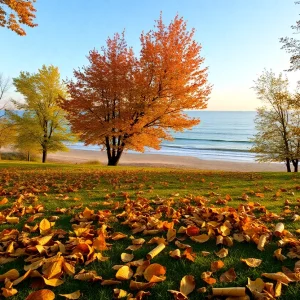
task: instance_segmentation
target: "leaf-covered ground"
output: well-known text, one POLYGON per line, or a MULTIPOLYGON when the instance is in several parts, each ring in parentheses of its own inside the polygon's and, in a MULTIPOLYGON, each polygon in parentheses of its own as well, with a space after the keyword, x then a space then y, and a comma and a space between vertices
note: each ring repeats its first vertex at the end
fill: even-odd
MULTIPOLYGON (((32 292, 44 289, 53 291, 56 299, 68 299, 60 295, 80 291, 80 299, 108 299, 126 294, 128 299, 186 299, 184 295, 169 291, 182 291, 190 299, 203 299, 212 295, 212 288, 239 287, 246 288, 246 295, 260 299, 271 299, 282 292, 278 299, 298 299, 300 294, 299 274, 300 244, 299 238, 300 220, 300 176, 296 174, 278 173, 230 173, 148 168, 115 168, 79 165, 31 164, 21 164, 0 162, 0 169, 0 279, 3 296, 15 293, 10 299, 26 299, 32 292), (158 246, 162 250, 149 261, 148 253, 158 246), (151 294, 139 292, 139 288, 151 294), (21 281, 23 274, 28 275, 21 281), (241 261, 250 258, 257 259, 241 261)), ((45 299, 38 292, 28 299, 45 299)), ((53 299, 53 294, 45 292, 47 299, 53 299)), ((78 292, 68 298, 77 300, 78 292)))

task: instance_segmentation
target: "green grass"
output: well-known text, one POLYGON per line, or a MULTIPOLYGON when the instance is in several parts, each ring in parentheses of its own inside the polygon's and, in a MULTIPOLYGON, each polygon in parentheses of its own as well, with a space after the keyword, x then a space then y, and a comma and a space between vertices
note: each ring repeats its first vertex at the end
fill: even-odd
MULTIPOLYGON (((70 220, 72 216, 87 207, 96 211, 108 209, 104 204, 107 193, 115 197, 109 198, 121 203, 120 208, 115 214, 122 212, 122 204, 124 200, 121 192, 127 192, 131 201, 141 197, 148 199, 169 198, 179 199, 194 196, 205 196, 209 201, 209 205, 224 207, 215 203, 229 193, 233 200, 226 204, 237 209, 239 204, 246 203, 239 198, 245 193, 249 196, 249 201, 259 202, 272 212, 280 214, 284 211, 285 201, 289 199, 291 212, 286 214, 284 219, 285 227, 296 235, 295 230, 300 228, 300 223, 291 221, 294 213, 300 214, 298 206, 300 201, 300 191, 296 187, 300 185, 300 175, 292 173, 240 173, 152 168, 118 167, 108 167, 95 164, 83 165, 24 163, 9 162, 1 161, 0 166, 0 201, 4 196, 9 199, 9 203, 2 205, 1 210, 9 209, 20 194, 34 191, 36 198, 31 198, 32 204, 39 203, 45 205, 44 218, 56 215, 60 217, 56 223, 54 229, 60 228, 68 231, 72 230, 70 220), (56 208, 69 208, 68 212, 64 214, 58 214, 56 208), (278 189, 286 189, 279 197, 273 197, 278 189), (254 193, 264 192, 264 198, 257 198, 254 193), (68 200, 63 200, 64 196, 68 196, 68 200), (81 208, 76 208, 79 204, 83 204, 81 208), (265 186, 272 190, 266 191, 265 186)), ((170 289, 179 290, 180 279, 187 274, 194 275, 196 280, 196 289, 207 285, 200 277, 202 272, 210 270, 210 263, 219 259, 213 252, 221 248, 215 245, 215 240, 210 240, 203 244, 197 244, 188 239, 184 243, 189 243, 197 254, 195 263, 185 260, 176 260, 169 257, 168 252, 177 248, 174 243, 170 243, 165 250, 151 261, 164 265, 167 270, 166 281, 159 283, 150 290, 151 294, 147 299, 171 299, 174 297, 166 291, 170 289), (211 251, 210 255, 206 257, 201 256, 202 250, 211 251)), ((233 266, 238 276, 234 283, 222 284, 218 282, 214 287, 231 286, 246 286, 248 276, 253 280, 265 272, 280 272, 283 265, 293 269, 296 260, 288 259, 283 262, 279 262, 273 257, 273 253, 276 248, 276 239, 266 246, 265 252, 258 251, 254 243, 239 243, 235 242, 233 247, 229 248, 229 255, 223 259, 225 267, 216 273, 215 278, 233 266), (263 259, 263 263, 257 268, 249 268, 239 261, 241 257, 245 258, 252 257, 263 259)), ((64 299, 57 294, 64 293, 70 293, 80 289, 83 294, 80 299, 112 299, 113 291, 113 286, 103 287, 98 282, 90 283, 77 281, 70 277, 64 276, 65 283, 58 287, 52 289, 57 295, 56 299, 64 299)), ((111 258, 105 262, 95 263, 85 266, 77 264, 76 269, 77 273, 82 267, 88 270, 94 270, 105 279, 114 278, 116 271, 112 270, 113 265, 122 264, 120 257, 122 252, 131 252, 123 250, 131 243, 129 239, 114 241, 111 250, 105 251, 104 255, 111 258)), ((287 287, 283 287, 283 296, 279 299, 300 299, 300 283, 292 283, 287 287)), ((10 299, 25 299, 32 290, 29 285, 31 279, 27 279, 16 287, 19 293, 10 299)), ((22 257, 16 261, 0 266, 0 275, 12 268, 17 268, 22 275, 24 263, 22 257)), ((145 244, 140 250, 134 251, 135 259, 142 259, 155 246, 145 244)), ((131 235, 130 228, 115 222, 109 224, 113 229, 131 235)), ((195 290, 188 299, 204 299, 210 292, 210 286, 207 293, 200 296, 195 290)), ((129 291, 129 280, 116 287, 129 291)), ((29 216, 27 214, 16 227, 20 230, 29 216)), ((9 224, 1 224, 0 229, 11 228, 9 224)), ((33 224, 40 223, 41 218, 35 220, 33 224)), ((146 242, 153 236, 145 236, 146 242)), ((266 224, 272 228, 272 223, 266 224)), ((134 236, 141 237, 142 233, 134 236)))

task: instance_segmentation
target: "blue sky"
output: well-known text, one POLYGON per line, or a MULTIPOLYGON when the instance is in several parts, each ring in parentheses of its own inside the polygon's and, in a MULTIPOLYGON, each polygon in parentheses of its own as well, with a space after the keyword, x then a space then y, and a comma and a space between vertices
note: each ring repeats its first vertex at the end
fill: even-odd
MULTIPOLYGON (((289 55, 280 49, 279 37, 292 36, 291 26, 299 19, 300 5, 295 5, 293 0, 147 0, 36 0, 38 28, 26 28, 27 36, 21 37, 6 29, 0 28, 1 53, 0 60, 0 72, 9 77, 17 77, 20 71, 34 72, 44 64, 52 64, 60 68, 62 78, 72 77, 72 70, 87 64, 86 56, 91 49, 103 47, 108 36, 125 29, 128 45, 132 46, 137 54, 139 50, 139 37, 142 30, 147 31, 153 28, 154 22, 162 11, 165 23, 169 22, 177 13, 188 21, 188 27, 196 29, 195 39, 202 44, 202 55, 206 58, 205 65, 209 67, 209 82, 214 85, 208 107, 209 110, 253 110, 260 104, 251 88, 253 82, 265 68, 279 72, 289 68, 289 55)), ((289 73, 288 76, 294 86, 299 77, 299 73, 289 73)))

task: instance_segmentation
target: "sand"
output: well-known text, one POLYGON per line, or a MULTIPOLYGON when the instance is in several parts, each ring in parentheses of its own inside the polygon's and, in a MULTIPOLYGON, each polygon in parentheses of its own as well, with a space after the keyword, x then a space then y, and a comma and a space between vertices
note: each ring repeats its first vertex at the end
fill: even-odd
MULTIPOLYGON (((130 166, 153 167, 161 167, 184 168, 204 170, 217 170, 222 171, 245 172, 269 172, 286 171, 284 164, 277 163, 235 162, 212 160, 207 160, 199 159, 195 157, 152 154, 138 154, 124 153, 121 158, 119 164, 121 166, 130 166)), ((107 160, 106 153, 102 151, 78 150, 73 150, 73 149, 68 152, 60 152, 48 154, 48 161, 70 163, 86 163, 92 161, 99 161, 104 164, 107 164, 107 160)))

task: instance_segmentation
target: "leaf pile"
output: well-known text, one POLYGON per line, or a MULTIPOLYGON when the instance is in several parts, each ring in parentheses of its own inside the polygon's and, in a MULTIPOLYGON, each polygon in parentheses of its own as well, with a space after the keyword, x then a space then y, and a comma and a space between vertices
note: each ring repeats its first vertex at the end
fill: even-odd
MULTIPOLYGON (((231 247, 238 243, 253 243, 257 245, 258 252, 263 251, 271 240, 276 240, 279 248, 274 251, 274 258, 282 262, 288 259, 300 259, 300 240, 284 229, 284 224, 280 221, 273 229, 268 227, 266 221, 279 221, 283 217, 269 212, 259 203, 248 202, 240 204, 237 209, 228 206, 220 207, 211 207, 206 197, 164 198, 158 197, 152 200, 138 196, 136 200, 131 200, 128 194, 121 193, 125 199, 123 203, 112 201, 106 201, 107 209, 96 211, 87 207, 74 206, 79 212, 72 215, 71 222, 72 230, 68 232, 58 228, 55 224, 59 216, 44 217, 44 206, 36 202, 35 196, 29 193, 24 193, 13 203, 12 207, 3 209, 0 214, 0 223, 9 225, 0 234, 0 265, 20 259, 24 262, 23 270, 12 269, 0 275, 0 279, 5 285, 1 288, 3 297, 9 297, 18 293, 17 286, 24 281, 28 281, 33 289, 38 290, 28 295, 27 299, 55 299, 55 294, 50 290, 65 283, 68 277, 78 280, 104 286, 112 286, 112 296, 116 298, 141 299, 151 294, 148 290, 166 280, 169 271, 166 267, 151 260, 162 255, 175 260, 183 260, 193 263, 198 256, 214 255, 218 260, 211 263, 211 269, 204 272, 197 278, 188 274, 181 279, 179 291, 169 290, 175 299, 186 299, 198 286, 197 293, 209 293, 217 297, 242 297, 247 300, 250 294, 255 299, 273 299, 280 296, 282 288, 290 283, 300 281, 300 262, 296 261, 293 271, 284 266, 275 273, 263 273, 261 278, 249 279, 244 287, 235 287, 236 273, 233 267, 228 269, 222 260, 230 255, 231 247), (95 271, 86 268, 93 263, 101 263, 109 259, 104 252, 117 246, 120 239, 130 241, 130 245, 124 249, 117 264, 112 267, 115 272, 114 278, 104 278, 95 271), (219 248, 213 253, 203 251, 199 253, 194 250, 197 244, 203 244, 213 240, 219 248), (209 288, 218 282, 232 284, 232 287, 220 288, 209 288), (135 251, 142 250, 146 245, 152 249, 141 255, 136 256, 135 251), (23 221, 23 226, 21 232, 12 226, 23 221), (128 281, 127 290, 114 287, 128 281), (221 269, 225 270, 219 277, 215 274, 221 269), (114 227, 123 228, 123 232, 114 230, 114 227)), ((255 268, 261 264, 261 259, 253 258, 241 258, 247 268, 255 268)), ((75 291, 69 294, 60 294, 66 299, 80 299, 81 291, 75 291)), ((65 209, 57 208, 56 214, 66 213, 65 209)), ((2 202, 7 203, 7 199, 3 197, 2 202)))

